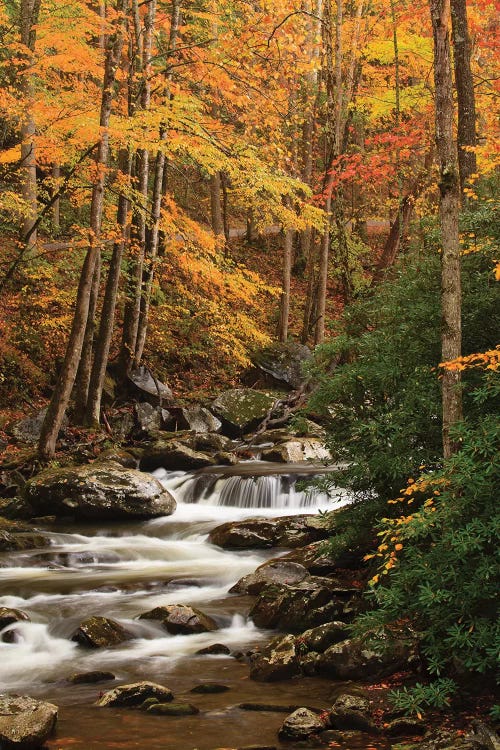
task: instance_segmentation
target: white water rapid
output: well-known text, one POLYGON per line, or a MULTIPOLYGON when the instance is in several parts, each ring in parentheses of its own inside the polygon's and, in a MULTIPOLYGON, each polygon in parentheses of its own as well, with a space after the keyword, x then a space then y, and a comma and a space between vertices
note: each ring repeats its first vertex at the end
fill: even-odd
MULTIPOLYGON (((333 508, 344 502, 340 495, 332 500, 316 492, 300 492, 289 474, 252 476, 257 465, 243 467, 241 473, 251 475, 222 477, 213 472, 189 474, 158 469, 154 474, 177 499, 178 505, 174 515, 139 523, 82 525, 49 532, 51 547, 0 555, 0 607, 16 608, 28 614, 31 621, 15 623, 0 632, 0 691, 21 692, 48 697, 61 704, 88 701, 88 695, 95 695, 99 686, 72 686, 65 679, 73 673, 108 669, 121 681, 150 679, 168 684, 173 674, 199 673, 203 664, 209 665, 208 678, 213 677, 235 660, 227 656, 196 656, 197 650, 219 642, 232 650, 242 650, 270 635, 259 630, 245 617, 251 600, 226 593, 237 580, 280 551, 226 551, 207 543, 208 531, 223 522, 257 516, 273 517, 333 508), (192 604, 217 620, 218 631, 193 635, 168 635, 157 622, 136 619, 142 613, 164 604, 192 604), (81 621, 94 615, 114 618, 133 634, 133 639, 109 649, 84 649, 69 639, 81 621)), ((102 689, 113 687, 107 682, 102 689)))

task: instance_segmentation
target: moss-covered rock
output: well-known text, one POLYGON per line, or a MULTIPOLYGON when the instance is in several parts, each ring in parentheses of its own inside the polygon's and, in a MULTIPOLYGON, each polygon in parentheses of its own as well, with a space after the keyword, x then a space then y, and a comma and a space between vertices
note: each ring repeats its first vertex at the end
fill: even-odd
POLYGON ((104 617, 94 616, 82 622, 72 636, 71 639, 86 648, 108 648, 129 640, 133 637, 124 627, 114 620, 104 617))
POLYGON ((0 747, 10 750, 34 750, 41 747, 53 732, 57 719, 58 709, 56 705, 43 701, 39 701, 27 696, 10 696, 0 694, 0 747))
POLYGON ((237 437, 255 428, 260 424, 274 404, 275 400, 273 396, 266 393, 245 388, 226 390, 211 404, 211 410, 222 423, 222 431, 231 437, 237 437))
POLYGON ((213 631, 218 629, 217 623, 211 618, 199 610, 186 605, 167 605, 157 607, 152 610, 140 615, 140 619, 156 620, 160 622, 165 629, 170 633, 175 635, 180 634, 194 634, 213 631))
POLYGON ((99 519, 106 520, 148 518, 172 514, 176 506, 175 500, 155 478, 140 471, 125 468, 114 462, 105 463, 99 462, 90 465, 69 468, 45 470, 26 483, 24 490, 24 496, 37 513, 54 513, 60 516, 70 516, 83 519, 99 519))
POLYGON ((172 691, 168 688, 159 684, 147 681, 143 681, 119 686, 103 694, 98 700, 95 705, 99 707, 140 707, 148 698, 155 698, 157 702, 166 703, 172 701, 174 697, 172 691))

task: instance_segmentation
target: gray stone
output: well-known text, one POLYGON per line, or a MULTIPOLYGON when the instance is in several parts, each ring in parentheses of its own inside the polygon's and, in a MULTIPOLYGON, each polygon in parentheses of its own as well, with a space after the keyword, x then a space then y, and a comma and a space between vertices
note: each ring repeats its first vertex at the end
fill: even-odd
MULTIPOLYGON (((12 425, 10 429, 11 433, 18 441, 33 444, 37 443, 39 439, 43 422, 47 411, 46 407, 36 414, 19 421, 12 425)), ((68 425, 68 419, 65 417, 62 424, 62 430, 68 425)))
POLYGON ((290 341, 283 343, 276 343, 254 354, 253 358, 253 362, 255 366, 266 374, 271 376, 273 380, 287 385, 294 389, 299 388, 305 381, 306 377, 303 370, 305 363, 310 360, 312 355, 310 349, 306 346, 297 342, 290 341))
POLYGON ((176 429, 184 430, 186 429, 200 434, 213 433, 217 433, 220 429, 222 425, 221 421, 216 417, 207 409, 198 405, 193 406, 170 408, 171 415, 176 429))
POLYGON ((111 462, 61 469, 48 469, 27 482, 24 489, 25 499, 40 513, 49 512, 64 516, 70 515, 76 518, 105 520, 147 518, 171 514, 175 510, 176 504, 174 499, 154 477, 136 470, 124 468, 115 463, 111 462))
POLYGON ((147 681, 140 682, 122 685, 104 693, 98 700, 95 705, 99 707, 127 707, 140 706, 147 699, 152 697, 163 703, 169 702, 173 700, 174 696, 170 689, 159 684, 147 681))
POLYGON ((231 652, 227 646, 223 644, 213 644, 203 648, 195 652, 196 655, 229 655, 231 652))
POLYGON ((308 650, 322 653, 329 647, 346 639, 349 633, 347 624, 340 621, 333 621, 306 631, 299 636, 300 640, 308 650))
POLYGON ((112 462, 120 465, 125 468, 137 469, 140 461, 131 453, 125 450, 117 448, 112 448, 103 452, 97 457, 96 461, 106 463, 112 462))
POLYGON ((316 516, 307 514, 298 516, 286 516, 271 520, 264 518, 256 518, 243 521, 229 522, 217 527, 210 532, 209 541, 224 548, 262 548, 274 546, 279 547, 297 547, 304 544, 308 544, 320 538, 324 538, 328 535, 328 531, 324 526, 322 520, 316 516))
POLYGON ((289 679, 301 674, 301 670, 299 658, 296 647, 295 639, 291 634, 274 639, 261 651, 257 653, 250 666, 250 677, 254 680, 264 682, 271 682, 289 679))
POLYGON ((364 732, 376 733, 377 729, 369 715, 370 704, 368 700, 359 695, 343 694, 337 698, 330 712, 329 716, 331 725, 334 729, 345 730, 356 730, 364 732))
POLYGON ((169 632, 174 635, 181 634, 193 634, 213 631, 218 629, 217 623, 211 618, 199 610, 185 605, 168 605, 166 606, 160 606, 140 615, 140 619, 156 620, 161 622, 162 626, 169 632))
POLYGON ((229 390, 219 395, 217 399, 211 404, 211 411, 222 423, 222 431, 232 437, 237 437, 255 428, 260 424, 272 407, 276 399, 269 394, 245 388, 229 390))
POLYGON ((323 441, 318 438, 312 437, 305 437, 301 438, 297 437, 262 451, 261 459, 265 461, 284 463, 294 463, 304 461, 325 461, 330 459, 331 455, 329 451, 325 446, 323 441))
POLYGON ((137 427, 138 427, 141 433, 148 433, 152 431, 161 429, 162 423, 162 410, 158 407, 153 406, 148 401, 134 404, 134 410, 137 427))
POLYGON ((142 366, 132 371, 128 377, 128 388, 130 395, 141 401, 147 401, 154 406, 159 405, 161 400, 162 405, 173 403, 173 393, 170 388, 155 378, 147 367, 142 366))
POLYGON ((407 717, 401 717, 390 722, 383 731, 389 736, 402 736, 423 735, 427 731, 427 727, 426 723, 418 719, 414 719, 407 717))
POLYGON ((299 564, 278 560, 272 560, 258 567, 255 572, 240 579, 230 590, 231 593, 238 593, 254 595, 259 594, 266 585, 273 584, 288 584, 299 583, 309 576, 309 574, 305 567, 299 564))
POLYGON ((217 462, 215 458, 207 453, 197 451, 178 440, 173 440, 159 440, 145 447, 140 462, 140 466, 142 470, 152 471, 158 468, 163 468, 175 470, 192 470, 215 465, 217 462))
POLYGON ((299 740, 307 738, 312 735, 320 732, 325 729, 325 721, 318 715, 307 708, 303 707, 295 711, 287 717, 279 731, 279 738, 283 740, 299 740))
POLYGON ((86 648, 108 648, 129 640, 133 637, 124 627, 114 620, 109 618, 94 616, 82 622, 72 636, 71 639, 86 648))
POLYGON ((343 680, 368 679, 390 675, 399 670, 415 664, 416 659, 414 651, 405 639, 387 638, 376 645, 367 644, 363 639, 347 639, 329 647, 321 656, 319 666, 320 674, 343 680))
POLYGON ((56 705, 43 701, 39 701, 27 696, 10 696, 3 694, 0 698, 0 746, 6 749, 33 750, 42 746, 52 733, 57 720, 58 709, 56 705))

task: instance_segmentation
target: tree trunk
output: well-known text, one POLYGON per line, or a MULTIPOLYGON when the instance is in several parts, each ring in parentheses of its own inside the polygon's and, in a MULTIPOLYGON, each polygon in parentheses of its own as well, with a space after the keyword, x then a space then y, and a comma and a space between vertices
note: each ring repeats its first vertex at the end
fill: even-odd
POLYGON ((80 425, 84 423, 93 360, 94 340, 96 325, 96 318, 100 285, 101 269, 101 257, 99 252, 96 259, 90 294, 89 306, 86 326, 80 358, 75 382, 73 390, 73 400, 74 404, 73 419, 74 423, 80 425))
POLYGON ((294 231, 291 229, 286 229, 284 235, 283 279, 282 286, 282 291, 280 309, 280 321, 278 333, 278 338, 280 342, 286 342, 288 337, 288 332, 290 309, 290 289, 294 231))
MULTIPOLYGON (((57 197, 53 204, 52 209, 52 229, 54 234, 58 234, 60 230, 60 199, 61 198, 57 197)), ((54 181, 54 193, 57 193, 59 189, 60 172, 60 168, 59 164, 54 163, 52 167, 52 177, 54 181)))
MULTIPOLYGON (((440 164, 440 214, 442 241, 442 362, 458 358, 461 354, 461 299, 460 254, 458 224, 460 195, 457 150, 453 135, 453 89, 451 71, 449 33, 450 0, 430 0, 434 47, 436 145, 440 164)), ((460 372, 444 370, 442 377, 443 445, 444 457, 448 459, 460 446, 451 438, 450 431, 462 418, 461 383, 460 372)))
POLYGON ((468 31, 466 0, 451 0, 452 29, 454 53, 455 82, 457 91, 458 125, 458 158, 461 190, 463 190, 470 178, 477 170, 476 153, 466 148, 476 146, 476 120, 474 86, 471 65, 470 41, 468 31))
MULTIPOLYGON (((122 193, 119 197, 117 212, 117 224, 120 229, 121 235, 120 239, 114 243, 110 265, 107 278, 98 336, 96 342, 93 365, 90 379, 86 409, 85 422, 88 426, 99 425, 102 393, 112 336, 118 289, 121 272, 121 263, 126 239, 129 202, 128 198, 122 193)), ((120 154, 120 166, 122 173, 130 178, 132 163, 132 156, 129 150, 120 154)))
POLYGON ((69 401, 79 363, 87 321, 92 283, 99 250, 99 240, 104 200, 105 175, 109 149, 109 137, 108 130, 114 92, 114 83, 121 54, 123 39, 123 18, 126 8, 127 0, 116 0, 117 26, 107 41, 100 113, 100 139, 96 159, 96 172, 91 195, 89 246, 81 272, 71 331, 62 368, 43 423, 38 447, 39 453, 44 459, 54 457, 57 438, 69 401))
POLYGON ((221 199, 221 176, 220 171, 216 171, 210 178, 210 193, 211 219, 212 229, 216 237, 225 237, 223 215, 221 199))
POLYGON ((34 87, 31 73, 27 71, 31 65, 36 42, 36 30, 40 8, 40 0, 21 0, 20 15, 20 31, 21 43, 28 49, 31 54, 26 56, 26 70, 21 79, 22 96, 25 100, 25 115, 21 124, 20 132, 21 138, 21 154, 22 176, 21 184, 22 196, 26 204, 28 212, 23 221, 22 228, 22 237, 29 236, 29 245, 35 245, 37 240, 37 232, 33 228, 37 215, 37 186, 35 140, 36 129, 33 114, 34 87))

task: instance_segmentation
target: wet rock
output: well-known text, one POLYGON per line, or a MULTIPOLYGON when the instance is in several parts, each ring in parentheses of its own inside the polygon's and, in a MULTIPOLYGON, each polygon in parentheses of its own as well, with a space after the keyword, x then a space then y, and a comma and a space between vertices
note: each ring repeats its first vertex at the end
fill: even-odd
POLYGON ((193 634, 213 631, 218 629, 217 623, 211 618, 199 610, 185 605, 168 605, 157 607, 148 612, 141 614, 139 619, 155 620, 160 621, 163 627, 172 634, 193 634))
POLYGON ((231 689, 226 685, 215 683, 204 683, 206 684, 201 684, 191 689, 190 693, 205 694, 216 694, 226 692, 231 689))
POLYGON ((361 731, 351 731, 327 730, 321 734, 321 739, 325 744, 332 743, 333 748, 339 745, 347 748, 356 747, 363 747, 366 743, 366 737, 361 731))
POLYGON ((148 710, 150 706, 157 704, 160 702, 157 697, 150 697, 145 700, 138 708, 142 711, 146 711, 148 710))
POLYGON ((144 448, 140 463, 141 470, 152 471, 158 468, 162 468, 176 470, 192 470, 215 465, 217 462, 215 458, 207 453, 197 451, 177 440, 170 440, 159 440, 144 448))
POLYGON ((272 383, 285 384, 293 389, 299 388, 305 381, 304 365, 312 356, 311 351, 308 347, 297 342, 289 341, 291 342, 276 343, 257 352, 253 357, 253 362, 254 366, 272 378, 272 383))
POLYGON ((427 730, 427 726, 423 721, 406 717, 403 717, 392 720, 383 731, 389 736, 402 736, 423 735, 427 730))
POLYGON ((364 732, 376 733, 377 729, 369 715, 370 704, 368 700, 358 695, 345 694, 338 697, 331 710, 329 716, 331 726, 335 729, 344 730, 356 730, 364 732))
POLYGON ((113 673, 105 671, 89 671, 91 672, 75 673, 68 677, 67 681, 73 684, 95 684, 100 682, 109 681, 116 679, 115 675, 113 673))
POLYGON ((223 644, 213 644, 203 648, 195 652, 196 655, 229 655, 231 652, 227 646, 223 644))
POLYGON ((129 640, 133 637, 124 627, 117 622, 108 618, 95 616, 83 621, 71 637, 71 639, 86 648, 108 648, 129 640))
POLYGON ((50 546, 50 540, 49 538, 35 532, 27 532, 11 533, 7 531, 0 530, 0 552, 9 551, 21 551, 33 549, 38 549, 50 546))
POLYGON ((289 679, 301 674, 301 670, 299 656, 297 652, 295 639, 291 634, 274 639, 262 650, 256 654, 252 661, 250 668, 250 677, 254 680, 264 682, 271 682, 289 679))
POLYGON ((327 531, 322 524, 322 520, 316 516, 310 515, 302 515, 300 516, 287 516, 271 520, 263 518, 257 518, 223 524, 213 529, 209 536, 209 541, 223 548, 235 548, 246 549, 250 548, 283 547, 296 547, 327 536, 327 531))
POLYGON ((326 575, 334 573, 340 567, 337 563, 337 559, 331 557, 323 551, 324 545, 324 541, 318 541, 296 549, 279 559, 300 563, 313 575, 326 575))
POLYGON ((230 437, 237 437, 257 427, 265 417, 275 402, 274 396, 247 388, 229 390, 219 395, 217 399, 211 404, 211 411, 222 423, 222 431, 230 437))
POLYGON ((362 639, 356 639, 347 639, 328 648, 321 656, 319 666, 320 673, 326 676, 344 680, 368 679, 390 675, 403 668, 407 668, 416 662, 415 652, 405 639, 387 638, 376 645, 369 644, 362 639))
POLYGON ((172 701, 174 696, 170 689, 159 684, 147 681, 122 685, 104 693, 98 700, 95 705, 99 707, 136 707, 141 705, 149 698, 155 698, 163 704, 172 701))
POLYGON ((174 399, 172 390, 152 375, 151 371, 146 367, 142 366, 131 371, 128 377, 127 386, 127 390, 132 397, 142 402, 146 401, 154 406, 161 405, 168 405, 172 403, 174 399))
POLYGON ((303 566, 299 564, 280 560, 272 560, 258 567, 255 572, 240 579, 230 590, 231 593, 237 593, 254 595, 258 595, 266 585, 275 584, 288 584, 299 583, 309 576, 307 569, 303 566))
POLYGON ((219 431, 222 425, 219 419, 207 409, 198 405, 183 408, 179 407, 170 410, 175 424, 175 429, 190 430, 196 433, 215 433, 219 431))
MULTIPOLYGON (((415 744, 405 744, 403 747, 407 750, 497 750, 494 745, 492 746, 488 743, 484 744, 474 735, 466 735, 466 736, 445 730, 439 729, 431 732, 429 736, 422 742, 415 744)), ((402 748, 399 744, 391 747, 396 748, 402 748)))
POLYGON ((176 504, 174 499, 154 477, 137 470, 125 469, 114 462, 104 463, 97 462, 91 465, 60 469, 48 469, 27 482, 24 489, 25 499, 40 513, 50 512, 60 515, 84 519, 99 519, 106 520, 148 518, 171 514, 175 510, 176 504))
POLYGON ((187 703, 176 703, 156 703, 152 705, 147 709, 147 713, 156 715, 179 716, 195 715, 199 713, 199 709, 191 704, 187 703))
POLYGON ((304 707, 296 710, 286 718, 278 733, 280 740, 300 740, 322 731, 327 727, 323 718, 317 714, 304 707))
POLYGON ((306 631, 299 636, 300 641, 307 650, 321 653, 331 646, 346 639, 349 633, 347 624, 340 621, 333 621, 306 631))
POLYGON ((10 696, 3 694, 0 698, 0 746, 6 749, 33 750, 42 746, 52 733, 57 720, 58 707, 50 703, 36 700, 27 696, 10 696))
POLYGON ((301 633, 305 630, 334 620, 342 611, 342 603, 335 598, 332 592, 333 584, 329 579, 310 577, 302 582, 291 586, 275 585, 264 588, 250 611, 250 616, 258 627, 284 629, 294 633, 301 633))
POLYGON ((0 630, 8 626, 17 622, 30 621, 30 616, 21 610, 4 607, 0 607, 0 630))
POLYGON ((261 456, 262 460, 266 461, 282 463, 292 463, 310 460, 311 461, 322 461, 330 459, 331 455, 321 439, 312 437, 307 437, 299 438, 297 437, 263 451, 261 456))
POLYGON ((113 437, 116 440, 125 440, 130 438, 135 428, 135 420, 132 412, 128 407, 121 409, 115 410, 109 413, 107 418, 110 426, 113 437))

